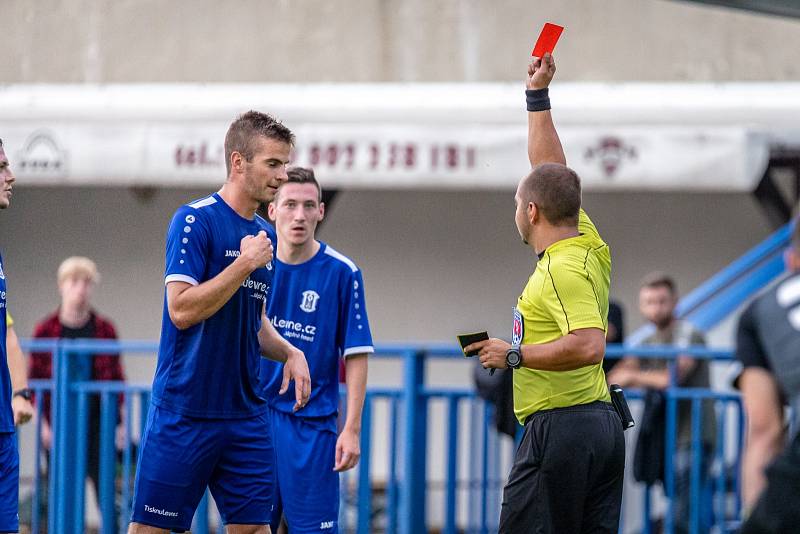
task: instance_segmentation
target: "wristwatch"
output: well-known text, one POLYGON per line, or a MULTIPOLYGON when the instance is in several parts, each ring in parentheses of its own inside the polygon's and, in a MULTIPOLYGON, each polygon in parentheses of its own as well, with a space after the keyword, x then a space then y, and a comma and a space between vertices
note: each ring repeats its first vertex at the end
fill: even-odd
POLYGON ((22 389, 18 390, 13 393, 12 398, 15 397, 19 396, 23 398, 28 401, 31 401, 33 392, 32 389, 26 387, 22 389))
POLYGON ((521 354, 519 345, 515 345, 507 350, 506 357, 506 363, 509 368, 515 369, 519 369, 521 366, 521 354))

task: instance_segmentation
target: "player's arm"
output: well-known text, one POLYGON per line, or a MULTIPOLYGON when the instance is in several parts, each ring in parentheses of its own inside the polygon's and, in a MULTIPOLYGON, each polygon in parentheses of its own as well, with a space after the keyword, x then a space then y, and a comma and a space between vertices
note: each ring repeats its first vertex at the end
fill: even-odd
POLYGON ((765 469, 782 450, 784 441, 783 411, 777 383, 769 370, 758 367, 746 367, 739 378, 739 385, 747 418, 746 429, 746 442, 742 468, 743 485, 742 490, 745 509, 752 508, 766 485, 765 469))
POLYGON ((367 353, 348 355, 345 361, 346 374, 347 406, 346 411, 347 415, 344 427, 337 440, 334 471, 346 471, 356 466, 360 458, 360 438, 362 415, 366 391, 368 368, 368 357, 367 353))
MULTIPOLYGON (((528 111, 528 156, 532 167, 545 163, 555 163, 566 164, 566 158, 559 138, 552 119, 551 111, 548 109, 540 111, 528 111)), ((549 102, 548 89, 556 70, 555 61, 550 53, 546 53, 543 58, 536 58, 529 64, 526 82, 526 96, 529 102, 549 102)), ((545 107, 549 108, 549 103, 545 107)))
POLYGON ((522 366, 532 369, 550 371, 568 371, 600 363, 605 353, 605 332, 598 328, 577 329, 558 339, 549 343, 522 345, 521 350, 522 366))
MULTIPOLYGON (((28 388, 28 378, 24 355, 19 344, 19 341, 13 326, 8 326, 6 342, 7 346, 7 357, 12 389, 13 392, 28 388)), ((31 402, 19 395, 15 395, 12 400, 12 407, 15 425, 19 425, 27 423, 32 418, 34 411, 31 402)))
MULTIPOLYGON (((520 347, 522 367, 545 371, 569 371, 600 363, 605 352, 605 332, 599 328, 583 328, 572 331, 558 339, 551 342, 540 344, 525 344, 520 347)), ((506 353, 511 346, 508 342, 495 338, 472 344, 463 349, 467 352, 478 349, 481 362, 485 368, 506 368, 506 353)))
POLYGON ((259 344, 262 356, 280 362, 284 362, 283 380, 278 394, 284 394, 288 389, 291 380, 295 380, 295 390, 296 402, 293 409, 297 411, 308 403, 311 392, 311 385, 309 368, 304 354, 281 336, 275 329, 264 312, 262 315, 262 324, 258 334, 259 344))
POLYGON ((766 484, 764 469, 772 461, 782 448, 783 442, 783 409, 778 385, 770 368, 769 362, 761 340, 761 330, 756 315, 755 303, 751 303, 740 316, 736 334, 736 359, 744 368, 734 384, 741 391, 744 410, 746 415, 745 444, 742 465, 742 493, 745 509, 749 509, 754 505, 766 484))
POLYGON ((240 255, 227 267, 215 277, 196 285, 182 281, 172 281, 167 284, 167 304, 170 317, 176 327, 182 330, 189 328, 209 318, 220 309, 234 294, 253 271, 266 265, 272 258, 273 251, 271 241, 263 230, 256 236, 245 236, 240 242, 240 255))

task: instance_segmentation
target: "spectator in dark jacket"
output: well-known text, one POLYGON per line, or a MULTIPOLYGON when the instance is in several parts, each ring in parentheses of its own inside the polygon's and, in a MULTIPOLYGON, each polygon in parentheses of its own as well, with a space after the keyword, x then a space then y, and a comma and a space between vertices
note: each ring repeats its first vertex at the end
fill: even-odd
MULTIPOLYGON (((98 314, 91 306, 92 293, 100 279, 95 263, 86 257, 70 257, 63 261, 58 270, 57 278, 61 302, 59 308, 37 323, 33 334, 34 338, 105 339, 117 339, 115 327, 110 320, 98 314)), ((93 354, 78 360, 83 363, 83 380, 124 381, 124 376, 119 353, 93 354)), ((98 395, 91 395, 89 399, 87 473, 97 492, 99 476, 99 438, 100 404, 98 395)), ((51 352, 32 352, 30 360, 29 378, 34 379, 51 379, 53 372, 53 360, 51 352)), ((49 451, 52 442, 50 394, 44 394, 42 410, 43 417, 41 438, 43 447, 49 451)), ((116 442, 120 447, 124 436, 123 398, 120 394, 116 442)))

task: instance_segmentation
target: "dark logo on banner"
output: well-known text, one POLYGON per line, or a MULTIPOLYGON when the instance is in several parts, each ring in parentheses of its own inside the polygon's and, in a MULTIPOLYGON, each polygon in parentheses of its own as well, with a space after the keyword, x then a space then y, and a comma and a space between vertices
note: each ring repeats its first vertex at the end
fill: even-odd
POLYGON ((608 136, 601 138, 599 142, 593 147, 588 148, 585 152, 584 157, 587 161, 598 159, 607 178, 611 179, 616 172, 626 159, 633 160, 637 158, 637 152, 635 148, 627 144, 620 138, 608 136))
POLYGON ((20 173, 31 174, 66 174, 66 153, 59 145, 54 135, 46 131, 39 131, 29 136, 22 150, 17 153, 14 163, 15 167, 19 169, 20 173))

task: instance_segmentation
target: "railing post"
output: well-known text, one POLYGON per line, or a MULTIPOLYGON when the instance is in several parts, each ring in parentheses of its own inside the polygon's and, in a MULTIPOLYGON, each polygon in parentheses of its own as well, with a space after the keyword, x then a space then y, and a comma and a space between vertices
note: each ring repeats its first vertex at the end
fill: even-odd
POLYGON ((102 520, 102 534, 112 534, 119 531, 119 526, 115 518, 116 512, 115 494, 116 460, 115 433, 117 422, 117 410, 116 395, 104 390, 100 395, 100 426, 98 498, 102 520))
POLYGON ((372 489, 370 485, 370 468, 372 452, 371 442, 372 434, 372 408, 373 398, 371 394, 367 393, 365 399, 362 415, 362 426, 360 440, 361 454, 361 459, 358 466, 358 482, 357 499, 358 505, 357 534, 370 534, 371 528, 372 506, 372 489))
POLYGON ((397 455, 398 411, 399 397, 392 395, 389 399, 389 419, 390 423, 389 440, 388 469, 387 504, 387 521, 386 534, 396 534, 398 529, 397 519, 398 499, 397 464, 397 455))
POLYGON ((448 398, 447 408, 448 412, 448 439, 447 444, 448 450, 446 483, 445 514, 445 521, 444 534, 456 534, 456 517, 458 484, 457 483, 458 437, 458 418, 459 396, 453 395, 448 398))
POLYGON ((88 398, 89 392, 83 390, 78 393, 76 417, 77 421, 76 426, 75 448, 76 476, 74 480, 74 490, 75 494, 74 503, 75 510, 74 515, 75 522, 74 527, 74 532, 84 532, 85 500, 85 477, 87 469, 88 441, 87 435, 89 410, 88 405, 88 398))
POLYGON ((71 388, 76 378, 78 366, 76 360, 78 356, 67 351, 64 342, 57 342, 53 355, 55 384, 51 401, 53 424, 53 443, 51 451, 51 476, 50 495, 53 499, 48 520, 49 532, 63 532, 67 534, 75 524, 74 514, 76 497, 72 486, 77 475, 75 462, 70 459, 70 452, 75 450, 76 433, 74 428, 75 398, 71 388))
POLYGON ((44 389, 36 388, 37 400, 36 407, 35 437, 34 452, 34 474, 32 502, 31 529, 32 534, 39 534, 40 528, 40 508, 41 496, 40 494, 42 486, 41 481, 41 434, 43 414, 42 408, 43 402, 44 389))
POLYGON ((704 472, 704 463, 705 451, 703 451, 702 435, 702 404, 703 398, 695 394, 692 396, 691 413, 691 420, 692 438, 691 449, 692 459, 690 471, 690 514, 689 533, 694 534, 700 533, 700 512, 705 509, 702 499, 702 491, 701 484, 704 472))
POLYGON ((402 488, 402 509, 400 528, 400 534, 414 534, 427 532, 425 524, 425 506, 427 406, 426 398, 421 393, 424 385, 425 351, 407 351, 404 357, 404 403, 406 423, 405 428, 405 441, 404 460, 405 482, 402 488))
POLYGON ((677 406, 678 400, 672 385, 665 391, 666 401, 665 463, 664 482, 664 490, 667 498, 666 509, 664 524, 664 533, 671 534, 674 532, 674 508, 673 503, 675 496, 674 461, 674 453, 676 446, 677 420, 677 406))
POLYGON ((480 517, 479 534, 488 534, 488 517, 490 473, 489 465, 490 459, 489 451, 490 445, 490 436, 494 431, 492 427, 493 404, 483 401, 483 414, 482 419, 484 432, 482 437, 481 458, 481 474, 480 497, 481 506, 480 509, 480 517))

